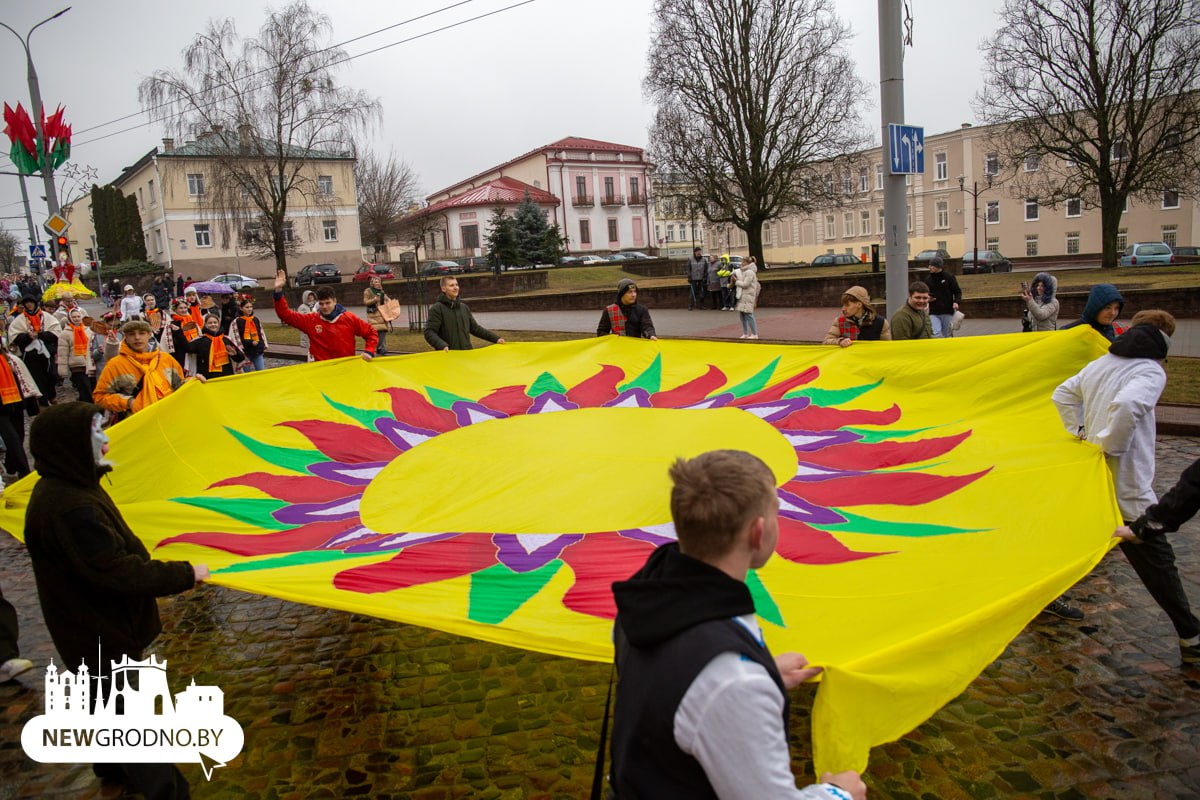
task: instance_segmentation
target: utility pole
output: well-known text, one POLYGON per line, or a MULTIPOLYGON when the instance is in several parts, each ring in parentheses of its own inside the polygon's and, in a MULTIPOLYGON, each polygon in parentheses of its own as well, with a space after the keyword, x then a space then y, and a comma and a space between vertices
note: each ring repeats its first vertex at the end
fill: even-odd
MULTIPOLYGON (((889 124, 904 124, 903 63, 901 12, 901 0, 878 0, 882 140, 882 150, 885 162, 890 158, 889 124)), ((892 174, 885 163, 884 176, 884 200, 885 220, 884 243, 886 263, 886 297, 889 316, 907 302, 908 282, 908 233, 904 174, 892 174)))
POLYGON ((27 191, 24 181, 24 174, 17 172, 11 172, 3 171, 0 175, 12 175, 18 177, 19 181, 20 189, 30 240, 30 245, 39 244, 39 240, 33 220, 27 191))

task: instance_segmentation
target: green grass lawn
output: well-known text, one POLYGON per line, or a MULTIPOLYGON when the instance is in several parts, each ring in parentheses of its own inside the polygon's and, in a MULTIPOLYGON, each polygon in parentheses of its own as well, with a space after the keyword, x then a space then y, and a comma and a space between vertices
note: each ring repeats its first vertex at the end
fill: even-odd
POLYGON ((1169 404, 1188 405, 1200 405, 1200 358, 1175 357, 1171 356, 1165 363, 1168 379, 1161 402, 1169 404))

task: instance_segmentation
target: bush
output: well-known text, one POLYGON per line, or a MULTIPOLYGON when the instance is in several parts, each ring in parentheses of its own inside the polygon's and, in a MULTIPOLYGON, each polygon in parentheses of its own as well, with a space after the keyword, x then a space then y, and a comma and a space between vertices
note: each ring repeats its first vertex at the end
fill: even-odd
MULTIPOLYGON (((165 266, 141 261, 134 261, 130 260, 112 264, 106 264, 101 267, 101 273, 106 280, 114 278, 130 277, 148 274, 152 275, 169 271, 165 266)), ((90 274, 94 276, 96 271, 93 269, 90 274)))

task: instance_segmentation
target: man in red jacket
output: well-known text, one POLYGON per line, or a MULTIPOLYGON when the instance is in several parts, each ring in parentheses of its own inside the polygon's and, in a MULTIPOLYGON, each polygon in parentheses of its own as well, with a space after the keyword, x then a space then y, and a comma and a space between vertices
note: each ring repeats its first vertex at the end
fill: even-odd
POLYGON ((276 273, 273 297, 275 310, 281 322, 295 328, 308 335, 310 352, 313 361, 331 360, 355 355, 356 336, 365 339, 365 348, 362 357, 368 361, 373 359, 378 342, 378 333, 365 320, 348 311, 337 302, 334 291, 326 285, 317 289, 317 312, 305 314, 297 313, 289 308, 283 296, 283 289, 286 284, 286 274, 281 270, 276 273))

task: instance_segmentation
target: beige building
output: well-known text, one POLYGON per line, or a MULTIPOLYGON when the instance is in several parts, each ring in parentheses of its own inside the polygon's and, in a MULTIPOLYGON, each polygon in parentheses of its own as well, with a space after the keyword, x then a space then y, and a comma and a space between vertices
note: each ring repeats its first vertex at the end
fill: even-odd
MULTIPOLYGON (((205 155, 206 143, 203 138, 176 148, 172 139, 164 139, 162 148, 153 148, 112 182, 125 194, 137 196, 148 260, 182 275, 202 280, 227 271, 265 279, 274 273, 274 261, 249 255, 233 229, 226 247, 222 241, 220 223, 206 205, 206 189, 211 177, 211 156, 205 155)), ((289 271, 293 272, 310 263, 335 263, 346 276, 353 273, 362 263, 356 189, 353 174, 354 157, 322 153, 308 156, 312 182, 320 188, 314 198, 295 193, 289 196, 288 231, 301 241, 301 252, 288 258, 289 271)), ((246 209, 248 220, 258 215, 250 208, 246 209)))
MULTIPOLYGON (((998 250, 1009 258, 1101 253, 1100 211, 1077 198, 1051 206, 1025 195, 1019 188, 1023 174, 1053 167, 1033 157, 1014 165, 1003 165, 990 140, 1003 132, 1001 128, 964 126, 957 130, 925 137, 925 172, 907 178, 909 247, 910 256, 924 249, 945 249, 955 258, 974 248, 998 250)), ((813 213, 788 216, 763 226, 764 258, 771 264, 806 262, 823 253, 849 253, 869 262, 871 244, 882 244, 884 227, 883 156, 880 147, 861 154, 858 165, 845 172, 826 171, 820 178, 842 193, 842 203, 813 213)), ((1129 201, 1121 231, 1121 242, 1162 241, 1172 245, 1200 244, 1200 205, 1166 186, 1156 202, 1129 201)), ((706 248, 746 253, 746 234, 729 226, 707 226, 706 248)))

